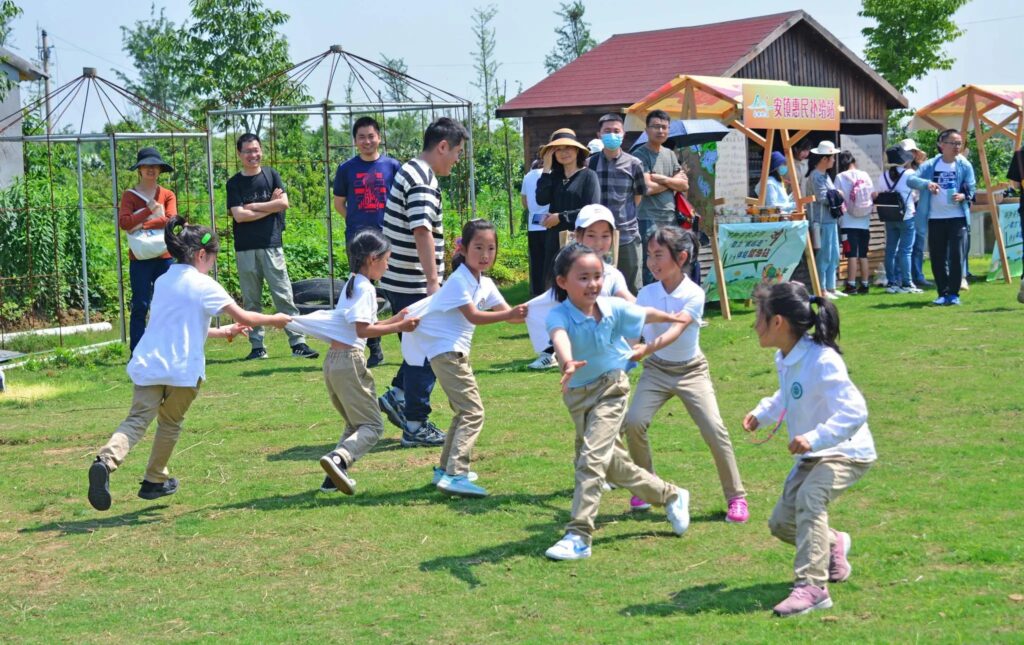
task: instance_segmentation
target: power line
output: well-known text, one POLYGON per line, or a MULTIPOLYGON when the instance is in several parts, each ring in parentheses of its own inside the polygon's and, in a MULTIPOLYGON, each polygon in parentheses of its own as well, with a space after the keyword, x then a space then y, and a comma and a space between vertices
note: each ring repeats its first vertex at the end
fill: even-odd
POLYGON ((110 64, 113 68, 126 74, 132 74, 132 70, 125 69, 122 65, 90 50, 84 48, 68 40, 56 35, 51 32, 47 32, 57 40, 61 41, 72 48, 88 54, 110 64))

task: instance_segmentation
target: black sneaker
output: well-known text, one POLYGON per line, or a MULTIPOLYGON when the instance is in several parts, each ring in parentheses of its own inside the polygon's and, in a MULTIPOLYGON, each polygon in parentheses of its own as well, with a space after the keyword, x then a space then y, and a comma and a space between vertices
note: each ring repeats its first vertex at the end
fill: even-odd
POLYGON ((267 359, 268 355, 265 348, 261 347, 262 348, 253 348, 250 353, 246 356, 244 360, 248 360, 267 359))
POLYGON ((153 500, 176 493, 178 489, 178 480, 175 478, 171 478, 162 483, 155 483, 143 480, 138 494, 140 498, 148 500, 153 500))
POLYGON ((102 511, 108 510, 111 505, 111 498, 109 490, 109 470, 103 461, 98 456, 90 467, 88 475, 89 482, 88 495, 88 500, 94 509, 102 511))
POLYGON ((862 283, 857 289, 857 293, 861 295, 865 295, 870 293, 870 286, 866 283, 862 283))
POLYGON ((369 339, 367 343, 370 353, 367 362, 367 367, 372 368, 377 366, 384 362, 384 357, 379 338, 377 339, 369 339))
POLYGON ((404 406, 395 396, 393 390, 389 389, 378 400, 379 407, 385 414, 390 423, 405 431, 406 422, 404 412, 404 406))
POLYGON ((333 451, 321 457, 320 462, 328 477, 340 491, 348 495, 354 495, 356 482, 347 474, 347 465, 341 455, 337 451, 333 451))
POLYGON ((297 343, 291 347, 293 356, 303 358, 314 359, 319 357, 319 353, 311 348, 306 343, 297 343))
POLYGON ((404 428, 400 442, 402 447, 426 447, 441 446, 444 444, 446 437, 445 433, 435 426, 429 419, 418 428, 414 432, 404 428))
POLYGON ((335 492, 338 490, 333 482, 330 477, 325 477, 323 482, 320 487, 319 490, 326 493, 335 492))

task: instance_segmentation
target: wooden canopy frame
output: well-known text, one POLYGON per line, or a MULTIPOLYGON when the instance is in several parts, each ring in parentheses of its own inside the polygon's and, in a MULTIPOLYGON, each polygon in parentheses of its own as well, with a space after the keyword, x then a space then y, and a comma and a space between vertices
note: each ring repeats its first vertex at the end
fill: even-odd
MULTIPOLYGON (((714 119, 742 133, 750 140, 762 148, 762 169, 758 198, 747 198, 747 203, 763 209, 765 203, 772 147, 776 132, 780 136, 785 157, 790 168, 794 167, 793 147, 811 131, 807 130, 792 132, 787 129, 769 129, 763 137, 743 124, 743 85, 749 84, 789 86, 788 82, 756 79, 679 75, 625 110, 627 130, 643 129, 646 115, 656 109, 662 109, 675 118, 686 119, 707 118, 714 119)), ((722 313, 725 319, 732 319, 717 238, 717 221, 714 221, 710 235, 714 267, 718 277, 718 288, 722 313)), ((798 179, 793 172, 786 175, 797 207, 790 217, 794 219, 805 219, 804 207, 815 200, 815 196, 802 196, 798 179)), ((811 236, 807 236, 805 255, 814 294, 823 296, 818 277, 811 236)), ((715 205, 721 205, 722 201, 716 200, 715 205)))
POLYGON ((1006 186, 992 184, 990 168, 984 143, 993 136, 1001 134, 1014 141, 1014 151, 1020 149, 1024 127, 1024 85, 964 85, 920 109, 916 113, 910 125, 910 130, 933 129, 939 130, 958 129, 966 143, 968 131, 974 129, 990 216, 996 243, 1001 255, 1003 277, 1007 284, 1012 284, 1010 269, 1001 228, 999 224, 999 208, 994 195, 1006 186), (1007 109, 1010 114, 997 122, 991 112, 1007 109), (1011 124, 1016 124, 1015 132, 1008 129, 1011 124))

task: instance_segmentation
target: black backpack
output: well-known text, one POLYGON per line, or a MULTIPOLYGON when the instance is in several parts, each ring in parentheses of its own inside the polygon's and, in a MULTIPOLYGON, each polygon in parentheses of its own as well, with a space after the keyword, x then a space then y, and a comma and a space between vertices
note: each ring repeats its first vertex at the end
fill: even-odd
POLYGON ((888 171, 882 176, 889 189, 878 193, 874 201, 879 218, 882 222, 900 222, 904 220, 907 210, 907 206, 902 196, 894 189, 899 183, 906 171, 904 168, 894 183, 890 181, 890 177, 888 171))

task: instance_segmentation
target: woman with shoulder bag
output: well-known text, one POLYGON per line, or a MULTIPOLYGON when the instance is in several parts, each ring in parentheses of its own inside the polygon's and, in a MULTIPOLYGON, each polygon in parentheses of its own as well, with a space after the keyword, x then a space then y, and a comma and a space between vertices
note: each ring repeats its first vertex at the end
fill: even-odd
POLYGON ((839 262, 838 220, 841 215, 842 201, 845 197, 836 187, 833 181, 835 158, 838 151, 833 142, 825 140, 820 142, 817 147, 811 149, 808 161, 808 177, 816 200, 810 204, 810 223, 813 229, 819 230, 819 241, 815 259, 820 285, 826 297, 833 300, 847 296, 835 288, 839 262), (835 203, 838 198, 839 213, 837 215, 835 203))
POLYGON ((131 290, 130 337, 130 350, 134 350, 144 331, 156 280, 166 272, 173 262, 164 242, 164 227, 177 213, 176 197, 173 191, 158 185, 160 172, 174 172, 173 167, 164 161, 154 147, 146 147, 137 152, 137 161, 130 169, 138 170, 139 180, 135 186, 122 194, 119 211, 119 227, 128 233, 129 255, 129 274, 131 290))

